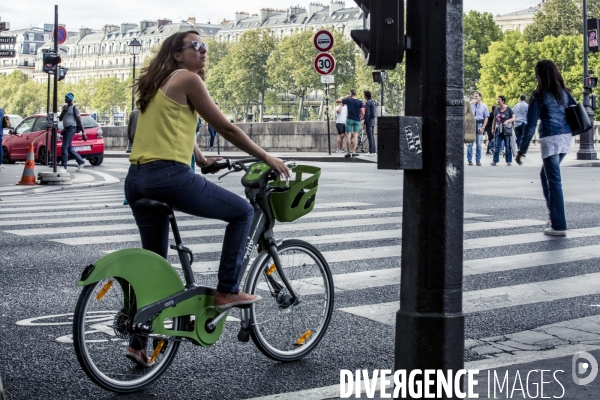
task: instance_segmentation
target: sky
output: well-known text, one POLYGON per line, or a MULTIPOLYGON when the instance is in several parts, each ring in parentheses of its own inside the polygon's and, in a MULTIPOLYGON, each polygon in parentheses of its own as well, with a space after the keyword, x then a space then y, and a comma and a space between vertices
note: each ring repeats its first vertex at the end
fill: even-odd
MULTIPOLYGON (((224 0, 218 1, 178 0, 171 2, 164 0, 71 0, 50 1, 24 0, 18 1, 0 0, 0 21, 9 21, 12 30, 54 22, 54 4, 59 6, 59 24, 66 25, 68 30, 76 30, 82 27, 99 29, 106 24, 119 24, 123 22, 138 23, 142 20, 156 20, 160 18, 166 18, 176 22, 194 16, 197 22, 219 23, 224 19, 233 19, 236 11, 245 11, 251 14, 258 13, 261 8, 286 8, 292 5, 306 6, 316 0, 224 0)), ((538 0, 462 0, 465 12, 473 10, 495 14, 504 14, 536 5, 538 0)), ((353 1, 345 0, 346 6, 351 8, 357 4, 353 1)), ((324 5, 330 0, 320 0, 324 5)))

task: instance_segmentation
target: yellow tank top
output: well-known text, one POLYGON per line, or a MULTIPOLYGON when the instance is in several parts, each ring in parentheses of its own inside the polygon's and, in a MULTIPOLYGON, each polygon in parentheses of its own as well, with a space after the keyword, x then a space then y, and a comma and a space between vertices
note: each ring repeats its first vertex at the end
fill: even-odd
POLYGON ((131 163, 138 163, 142 164, 154 161, 165 160, 189 164, 193 153, 198 115, 191 105, 182 105, 167 97, 160 88, 144 112, 139 114, 133 147, 129 159, 131 163))

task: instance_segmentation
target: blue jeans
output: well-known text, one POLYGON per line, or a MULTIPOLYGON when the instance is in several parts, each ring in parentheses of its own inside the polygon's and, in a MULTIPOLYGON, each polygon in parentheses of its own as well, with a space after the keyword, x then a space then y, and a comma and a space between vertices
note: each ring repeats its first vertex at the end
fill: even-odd
POLYGON ((523 123, 519 126, 514 128, 516 139, 517 148, 520 149, 522 143, 522 139, 527 125, 526 123, 523 123))
POLYGON ((543 159, 543 165, 540 174, 544 197, 549 211, 551 223, 554 230, 566 230, 567 226, 564 205, 560 168, 560 164, 567 153, 563 153, 550 156, 543 159))
MULTIPOLYGON (((3 153, 3 149, 2 145, 3 135, 2 129, 0 127, 0 165, 2 165, 3 153)), ((2 122, 0 119, 0 123, 2 122)))
POLYGON ((507 163, 512 163, 512 153, 510 141, 511 137, 509 136, 505 136, 495 135, 494 141, 495 147, 493 158, 493 162, 498 163, 500 154, 503 144, 505 147, 505 158, 507 163))
POLYGON ((85 160, 73 149, 72 145, 72 141, 75 134, 76 128, 75 126, 71 126, 63 129, 62 134, 62 149, 61 147, 62 164, 63 168, 67 169, 68 154, 72 155, 76 160, 79 165, 84 164, 85 160))
POLYGON ((208 126, 208 130, 210 135, 210 143, 209 147, 212 149, 214 146, 214 141, 216 136, 216 132, 212 126, 208 126))
MULTIPOLYGON (((483 123, 481 122, 477 122, 476 127, 477 125, 476 132, 476 162, 479 163, 481 159, 482 151, 482 143, 483 135, 479 133, 479 129, 483 127, 483 123)), ((468 143, 467 148, 467 158, 468 162, 472 162, 473 154, 473 143, 468 143)))
POLYGON ((376 153, 376 149, 373 130, 374 130, 374 120, 372 125, 369 123, 365 124, 365 129, 369 144, 369 153, 374 154, 376 153))
POLYGON ((132 164, 125 181, 125 196, 130 206, 139 229, 143 248, 154 252, 166 258, 168 251, 169 227, 168 215, 159 213, 154 209, 134 206, 135 201, 145 197, 166 203, 184 213, 205 218, 216 219, 228 222, 225 233, 219 267, 217 291, 223 293, 239 293, 239 276, 248 235, 253 217, 253 209, 247 200, 217 185, 194 173, 188 165, 170 161, 158 161, 145 164, 132 164))

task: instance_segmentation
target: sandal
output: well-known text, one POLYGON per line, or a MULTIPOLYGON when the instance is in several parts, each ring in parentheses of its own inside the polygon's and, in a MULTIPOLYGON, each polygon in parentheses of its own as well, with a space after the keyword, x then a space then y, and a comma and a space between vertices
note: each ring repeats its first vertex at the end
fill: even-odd
POLYGON ((261 300, 263 298, 258 295, 251 295, 241 292, 236 293, 216 293, 214 300, 214 308, 220 310, 228 309, 232 307, 246 307, 261 300))
POLYGON ((141 350, 137 350, 130 348, 129 347, 125 353, 125 357, 142 367, 150 367, 154 365, 154 362, 150 362, 149 358, 143 354, 141 350), (140 356, 145 356, 148 360, 149 361, 145 361, 143 357, 140 356))

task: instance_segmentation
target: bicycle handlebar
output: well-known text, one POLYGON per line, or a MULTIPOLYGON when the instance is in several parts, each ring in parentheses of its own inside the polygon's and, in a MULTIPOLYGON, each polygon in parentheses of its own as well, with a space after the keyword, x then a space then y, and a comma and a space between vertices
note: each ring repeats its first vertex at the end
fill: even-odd
POLYGON ((231 170, 232 166, 231 161, 228 159, 225 160, 216 162, 206 167, 202 167, 201 170, 202 174, 206 174, 218 171, 226 168, 231 170))

